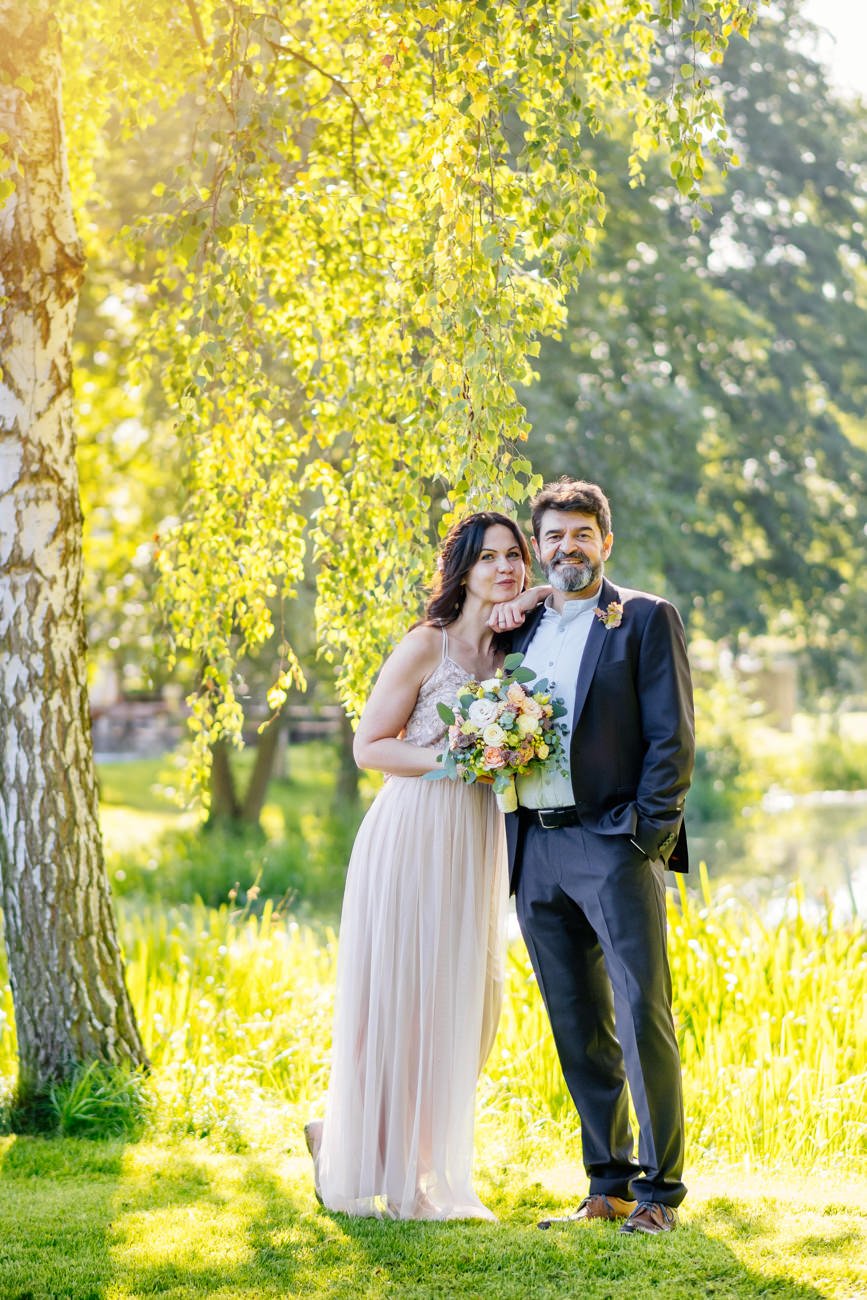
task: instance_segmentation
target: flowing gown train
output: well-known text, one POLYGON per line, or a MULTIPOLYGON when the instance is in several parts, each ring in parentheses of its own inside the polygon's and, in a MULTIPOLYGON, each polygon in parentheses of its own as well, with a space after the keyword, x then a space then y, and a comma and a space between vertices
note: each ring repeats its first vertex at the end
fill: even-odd
MULTIPOLYGON (((489 786, 390 776, 367 813, 356 839, 348 870, 340 930, 332 1068, 318 1159, 319 1188, 326 1207, 354 1215, 402 1218, 494 1218, 472 1190, 474 1103, 478 1076, 495 1036, 503 989, 507 888, 504 822, 489 786)), ((444 745, 445 728, 436 711, 437 701, 451 701, 469 675, 448 657, 445 636, 443 659, 421 689, 403 738, 419 746, 444 745)))

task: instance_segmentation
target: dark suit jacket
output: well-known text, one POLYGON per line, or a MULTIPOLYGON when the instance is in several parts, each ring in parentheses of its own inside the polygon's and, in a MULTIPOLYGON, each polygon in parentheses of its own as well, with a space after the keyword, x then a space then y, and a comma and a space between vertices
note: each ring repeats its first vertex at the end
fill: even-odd
MULTIPOLYGON (((662 856, 671 870, 686 872, 689 866, 682 811, 694 764, 694 720, 691 681, 683 627, 676 609, 662 598, 614 585, 604 578, 598 605, 604 609, 613 601, 623 603, 622 623, 616 628, 606 628, 601 619, 594 619, 579 669, 570 744, 572 786, 582 825, 599 835, 631 838, 652 861, 662 856)), ((521 848, 518 815, 506 816, 511 884, 514 891, 520 869, 521 848)), ((540 605, 513 638, 514 650, 525 650, 543 613, 540 605)))

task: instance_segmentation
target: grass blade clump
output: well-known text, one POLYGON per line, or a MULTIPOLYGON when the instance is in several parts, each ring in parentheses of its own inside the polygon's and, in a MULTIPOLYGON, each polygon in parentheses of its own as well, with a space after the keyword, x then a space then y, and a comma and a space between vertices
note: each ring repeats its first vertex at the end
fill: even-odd
POLYGON ((57 1083, 51 1088, 49 1097, 54 1129, 56 1136, 100 1139, 119 1138, 134 1140, 143 1134, 150 1118, 151 1102, 143 1075, 102 1061, 93 1061, 76 1070, 69 1079, 57 1083))

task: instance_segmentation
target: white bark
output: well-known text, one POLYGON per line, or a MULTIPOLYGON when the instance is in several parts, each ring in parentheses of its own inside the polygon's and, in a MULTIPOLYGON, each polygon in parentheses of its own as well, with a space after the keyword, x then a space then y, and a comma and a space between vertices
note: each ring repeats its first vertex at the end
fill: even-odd
POLYGON ((143 1064, 143 1052, 124 981, 102 852, 86 688, 86 648, 81 593, 81 516, 76 465, 70 346, 84 261, 72 211, 61 111, 60 40, 49 2, 0 0, 0 126, 16 148, 15 192, 0 212, 0 706, 0 882, 19 1048, 21 1092, 39 1092, 76 1063, 95 1058, 143 1064), (26 92, 10 84, 23 70, 35 81, 26 92))

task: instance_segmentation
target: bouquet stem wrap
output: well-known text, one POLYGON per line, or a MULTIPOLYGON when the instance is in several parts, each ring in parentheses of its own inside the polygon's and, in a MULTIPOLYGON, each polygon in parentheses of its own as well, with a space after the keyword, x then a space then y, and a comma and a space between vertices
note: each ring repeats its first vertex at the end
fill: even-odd
POLYGON ((518 804, 515 779, 512 777, 508 777, 502 789, 495 791, 497 804, 500 810, 504 813, 511 813, 517 810, 518 804))

